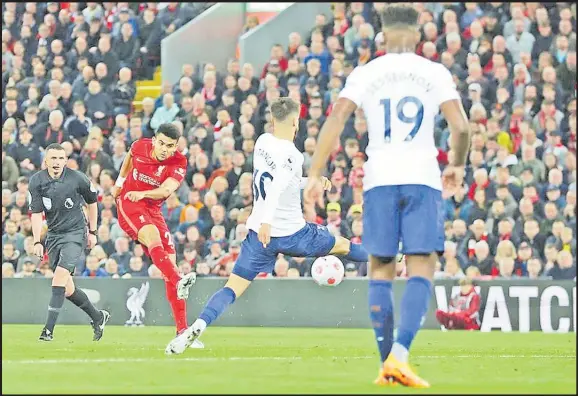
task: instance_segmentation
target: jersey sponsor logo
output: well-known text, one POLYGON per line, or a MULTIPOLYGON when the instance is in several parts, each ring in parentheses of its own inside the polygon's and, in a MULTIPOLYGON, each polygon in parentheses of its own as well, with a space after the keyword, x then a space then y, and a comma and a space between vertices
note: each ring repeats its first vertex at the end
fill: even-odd
POLYGON ((69 209, 73 208, 74 204, 74 203, 71 198, 67 198, 65 201, 65 206, 68 210, 69 209))
POLYGON ((176 170, 175 168, 175 173, 181 176, 182 177, 186 176, 185 175, 185 170, 182 168, 177 168, 176 170))
POLYGON ((145 316, 145 311, 143 307, 148 295, 150 287, 149 282, 144 282, 146 283, 142 283, 140 288, 132 287, 128 290, 127 295, 128 297, 126 302, 126 306, 130 313, 130 318, 125 322, 125 326, 143 326, 142 320, 145 316))
POLYGON ((156 187, 160 186, 160 183, 156 180, 149 176, 142 173, 140 173, 135 169, 133 169, 133 177, 135 181, 139 181, 156 187))
POLYGON ((166 166, 162 165, 164 166, 159 166, 155 174, 153 174, 157 177, 161 177, 162 173, 164 170, 166 166))
POLYGON ((47 210, 51 210, 52 208, 52 203, 51 199, 46 197, 42 197, 42 201, 44 206, 47 210))

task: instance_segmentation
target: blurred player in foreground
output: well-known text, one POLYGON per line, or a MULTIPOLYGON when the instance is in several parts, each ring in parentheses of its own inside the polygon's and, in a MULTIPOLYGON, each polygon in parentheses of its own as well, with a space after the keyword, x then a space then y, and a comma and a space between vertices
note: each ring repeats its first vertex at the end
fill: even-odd
MULTIPOLYGON (((320 257, 328 255, 342 255, 348 260, 358 262, 367 262, 368 256, 360 244, 353 244, 345 238, 333 236, 325 226, 304 222, 301 202, 301 190, 308 180, 302 177, 304 157, 294 144, 299 118, 299 105, 290 98, 280 98, 270 105, 274 132, 261 135, 255 144, 254 155, 253 190, 254 199, 252 212, 247 221, 249 232, 241 247, 241 251, 226 285, 211 297, 196 321, 182 334, 169 343, 166 349, 167 354, 178 354, 182 352, 247 289, 259 272, 272 272, 279 253, 295 257, 320 257)), ((331 182, 324 177, 321 181, 323 190, 331 189, 331 182)))
POLYGON ((370 255, 369 310, 382 362, 376 383, 382 385, 396 382, 412 387, 427 388, 430 384, 416 375, 408 364, 409 349, 427 311, 432 291, 432 281, 436 260, 436 254, 444 251, 444 227, 442 202, 442 183, 434 138, 434 123, 440 108, 448 123, 451 131, 452 163, 444 170, 443 183, 449 195, 461 184, 469 144, 469 124, 450 72, 441 64, 435 63, 415 54, 415 49, 420 37, 417 21, 419 13, 409 6, 391 5, 385 9, 382 19, 387 54, 353 70, 323 127, 312 162, 304 199, 314 200, 321 192, 321 175, 331 151, 346 122, 359 106, 364 110, 369 130, 368 161, 365 165, 363 227, 364 231, 363 244, 370 255), (401 318, 393 344, 394 325, 392 283, 395 276, 395 260, 400 239, 403 243, 402 253, 406 256, 408 279, 401 303, 401 318))
POLYGON ((476 291, 471 278, 464 278, 459 280, 460 289, 460 293, 455 297, 451 299, 448 311, 436 310, 436 317, 439 323, 449 330, 480 330, 479 310, 481 301, 480 296, 476 291))
POLYGON ((48 307, 47 320, 39 339, 43 341, 52 341, 55 325, 65 298, 83 310, 91 319, 94 334, 93 341, 99 341, 103 335, 104 328, 111 315, 106 311, 97 309, 89 300, 83 290, 75 287, 73 276, 76 266, 86 247, 90 249, 96 245, 97 240, 96 235, 98 214, 96 189, 85 174, 66 167, 67 159, 65 150, 61 145, 54 143, 46 148, 44 161, 46 169, 35 173, 30 179, 28 201, 31 214, 32 232, 34 240, 34 252, 41 260, 44 256, 44 248, 46 248, 54 276, 52 280, 52 294, 48 307), (48 230, 44 243, 40 242, 43 223, 43 213, 45 214, 48 230), (88 206, 88 225, 83 209, 85 202, 88 206))
POLYGON ((119 225, 132 239, 141 243, 145 251, 151 258, 154 264, 162 273, 165 280, 166 295, 172 310, 178 333, 187 328, 186 305, 190 287, 195 283, 196 276, 193 272, 181 277, 177 270, 175 249, 171 234, 161 213, 161 204, 176 191, 184 179, 186 173, 187 161, 184 155, 177 151, 177 144, 180 134, 176 126, 171 124, 162 124, 152 139, 141 139, 133 143, 121 167, 113 194, 117 199, 119 225))

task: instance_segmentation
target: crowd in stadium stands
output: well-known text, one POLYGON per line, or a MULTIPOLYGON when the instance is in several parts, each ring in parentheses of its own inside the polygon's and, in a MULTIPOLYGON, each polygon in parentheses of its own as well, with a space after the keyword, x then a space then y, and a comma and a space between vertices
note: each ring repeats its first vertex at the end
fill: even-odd
MULTIPOLYGON (((245 223, 252 206, 252 156, 256 137, 271 131, 269 101, 284 95, 301 102, 301 120, 296 145, 304 153, 306 173, 321 128, 352 69, 386 53, 379 15, 386 3, 333 3, 331 15, 310 15, 315 26, 309 34, 290 33, 286 42, 272 45, 270 60, 261 71, 232 59, 224 72, 217 72, 214 65, 184 65, 177 84, 163 86, 161 97, 144 99, 141 112, 132 110, 136 79, 150 79, 160 57, 160 40, 206 9, 208 3, 85 3, 3 3, 2 54, 2 277, 52 276, 48 262, 32 255, 31 225, 27 209, 28 178, 42 167, 43 148, 54 141, 63 144, 69 157, 68 167, 85 172, 100 190, 99 245, 78 263, 76 276, 124 278, 134 276, 162 277, 140 246, 129 241, 119 227, 114 198, 109 194, 130 144, 141 137, 151 137, 160 123, 175 122, 183 132, 179 147, 189 160, 186 182, 161 208, 177 248, 179 268, 184 272, 196 271, 199 276, 228 276, 247 232, 245 223)), ((445 200, 446 247, 436 269, 437 278, 479 277, 576 279, 576 5, 569 3, 469 3, 414 3, 419 10, 422 38, 416 53, 446 66, 452 73, 471 123, 471 146, 465 184, 456 195, 445 200)), ((304 206, 305 219, 327 225, 334 232, 360 243, 363 238, 362 215, 362 181, 368 135, 363 110, 357 110, 336 146, 328 169, 333 188, 315 204, 304 206)), ((273 276, 284 277, 308 276, 313 259, 278 257, 273 276)), ((442 116, 437 120, 435 134, 441 168, 448 163, 448 128, 442 116)), ((366 264, 346 263, 346 276, 367 276, 366 264)), ((398 276, 405 276, 404 260, 398 262, 398 276)))

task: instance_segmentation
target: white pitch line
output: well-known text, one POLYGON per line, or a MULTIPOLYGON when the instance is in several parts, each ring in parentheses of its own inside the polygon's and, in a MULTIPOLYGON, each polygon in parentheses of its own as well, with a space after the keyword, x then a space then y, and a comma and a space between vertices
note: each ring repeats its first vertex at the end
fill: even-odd
MULTIPOLYGON (((157 362, 161 361, 165 363, 172 362, 203 361, 201 362, 216 361, 251 361, 268 360, 283 361, 306 360, 335 360, 339 359, 348 360, 377 359, 377 356, 344 356, 316 357, 303 359, 302 357, 266 357, 225 357, 221 358, 211 357, 202 357, 179 358, 174 359, 168 358, 117 358, 95 359, 45 359, 23 360, 2 360, 2 365, 7 364, 37 365, 50 364, 87 364, 110 363, 125 363, 129 362, 133 363, 144 362, 157 362)), ((459 355, 455 356, 441 355, 422 355, 413 357, 416 359, 467 359, 485 357, 495 357, 505 359, 522 359, 527 358, 550 359, 576 359, 576 355, 498 355, 494 356, 488 355, 459 355)))

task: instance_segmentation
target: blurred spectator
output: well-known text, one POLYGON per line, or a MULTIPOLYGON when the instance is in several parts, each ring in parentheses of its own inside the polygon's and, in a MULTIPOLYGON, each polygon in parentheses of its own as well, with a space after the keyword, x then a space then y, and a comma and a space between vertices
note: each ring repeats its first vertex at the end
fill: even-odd
MULTIPOLYGON (((255 139, 273 129, 267 103, 283 94, 301 102, 301 119, 296 145, 305 155, 305 175, 322 126, 352 69, 386 53, 379 14, 386 4, 335 3, 330 15, 311 15, 312 31, 303 35, 293 31, 285 42, 271 43, 269 57, 261 69, 250 63, 240 64, 234 56, 221 68, 214 64, 184 64, 174 84, 164 83, 159 97, 142 99, 142 111, 133 111, 137 80, 152 79, 161 57, 160 42, 214 3, 144 3, 135 8, 125 3, 87 3, 67 9, 62 3, 38 4, 34 15, 19 7, 3 6, 3 104, 2 109, 3 251, 3 276, 13 277, 30 257, 30 221, 27 215, 27 178, 42 168, 44 147, 53 142, 62 143, 69 158, 68 166, 85 172, 99 192, 99 247, 79 263, 79 276, 160 276, 139 244, 129 243, 118 225, 116 205, 109 192, 133 140, 151 136, 162 122, 176 122, 184 134, 178 147, 189 159, 185 184, 162 206, 183 271, 191 267, 201 276, 228 276, 247 231, 245 222, 253 204, 252 159, 255 139)), ((574 18, 570 7, 538 3, 432 3, 418 6, 421 40, 415 52, 447 67, 456 83, 473 130, 465 182, 454 196, 444 200, 446 248, 435 272, 439 277, 514 277, 574 279, 576 264, 576 39, 574 18)), ((334 233, 362 241, 363 170, 369 130, 363 111, 358 110, 347 124, 329 166, 333 188, 314 205, 303 205, 307 220, 328 225, 334 233)), ((311 258, 278 259, 276 276, 296 277, 310 276, 311 258)), ((451 156, 448 127, 440 115, 433 126, 441 168, 451 156)), ((345 263, 347 276, 367 276, 367 266, 345 263)), ((50 277, 52 271, 39 259, 31 272, 50 277)), ((247 21, 246 31, 258 25, 257 17, 247 21)), ((404 260, 398 263, 398 276, 405 277, 404 260)))

